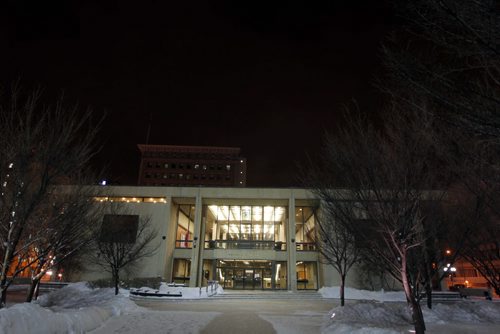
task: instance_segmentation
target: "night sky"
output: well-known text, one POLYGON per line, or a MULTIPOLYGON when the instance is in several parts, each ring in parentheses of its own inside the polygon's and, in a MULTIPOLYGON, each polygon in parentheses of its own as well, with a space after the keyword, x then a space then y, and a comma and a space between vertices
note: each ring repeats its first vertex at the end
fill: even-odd
POLYGON ((149 119, 153 117, 149 144, 228 146, 241 147, 243 156, 247 158, 248 186, 296 186, 296 163, 304 162, 306 155, 317 158, 323 132, 338 127, 339 116, 344 105, 356 100, 363 112, 374 113, 380 108, 381 98, 372 84, 376 75, 382 71, 379 54, 380 44, 391 28, 391 13, 383 1, 310 1, 299 2, 279 1, 82 1, 57 0, 53 1, 13 0, 0 6, 1 80, 4 86, 20 77, 24 87, 41 86, 49 97, 56 98, 63 90, 67 101, 90 107, 98 114, 107 113, 102 133, 102 150, 95 162, 96 166, 106 166, 106 177, 114 184, 136 184, 139 156, 136 144, 145 143, 149 119))

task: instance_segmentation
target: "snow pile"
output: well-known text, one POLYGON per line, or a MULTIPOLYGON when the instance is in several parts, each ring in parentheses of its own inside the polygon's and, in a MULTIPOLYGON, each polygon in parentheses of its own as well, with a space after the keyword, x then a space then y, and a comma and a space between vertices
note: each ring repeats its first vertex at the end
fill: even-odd
POLYGON ((0 334, 13 333, 82 333, 96 328, 109 318, 113 316, 139 309, 129 298, 126 294, 114 295, 114 289, 90 289, 83 283, 75 283, 40 297, 38 302, 17 304, 5 309, 0 309, 0 334))
POLYGON ((426 323, 435 323, 439 324, 448 323, 478 324, 485 323, 493 323, 500 324, 500 303, 484 301, 462 301, 460 302, 451 304, 439 303, 433 303, 432 310, 422 305, 422 309, 426 323))
MULTIPOLYGON (((362 300, 387 301, 406 301, 406 299, 403 291, 395 291, 385 292, 383 289, 379 291, 360 290, 346 287, 345 290, 345 300, 362 300)), ((337 285, 333 287, 322 287, 318 292, 325 298, 340 298, 339 291, 340 293, 340 289, 337 285)))
MULTIPOLYGON (((322 327, 322 333, 372 333, 383 334, 407 332, 413 328, 411 324, 411 313, 405 302, 394 302, 355 301, 350 301, 343 307, 338 306, 331 310, 322 327)), ((471 329, 471 326, 490 326, 494 324, 500 324, 500 303, 483 301, 472 302, 468 301, 460 301, 453 303, 434 303, 431 310, 422 304, 422 309, 426 325, 429 329, 436 328, 435 332, 442 332, 446 328, 446 333, 452 333, 461 328, 471 329)))
POLYGON ((356 302, 347 304, 343 307, 336 307, 329 312, 329 318, 323 327, 322 332, 343 333, 399 333, 403 330, 411 327, 409 324, 411 320, 411 316, 406 306, 400 303, 381 303, 370 301, 365 302, 356 302))
POLYGON ((220 295, 224 293, 223 288, 220 286, 213 290, 209 287, 195 287, 193 288, 176 285, 173 285, 162 282, 158 290, 147 287, 142 287, 138 289, 131 289, 132 292, 137 292, 150 294, 151 295, 144 296, 133 294, 129 295, 131 299, 159 299, 163 300, 176 299, 202 299, 207 298, 213 295, 220 295), (160 294, 157 297, 156 294, 160 294))

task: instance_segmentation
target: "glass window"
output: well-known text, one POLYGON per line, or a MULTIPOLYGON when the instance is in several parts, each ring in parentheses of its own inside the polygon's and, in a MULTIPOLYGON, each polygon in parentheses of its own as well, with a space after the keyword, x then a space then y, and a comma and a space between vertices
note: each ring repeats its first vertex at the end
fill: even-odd
POLYGON ((204 215, 206 223, 205 244, 205 248, 238 248, 261 249, 270 249, 285 250, 285 244, 286 238, 285 234, 286 208, 279 206, 272 206, 208 205, 204 211, 204 215), (207 241, 212 241, 211 245, 207 241), (279 242, 279 248, 276 246, 279 242))
POLYGON ((172 281, 176 283, 182 283, 188 285, 189 283, 190 278, 191 260, 189 259, 174 259, 172 277, 172 281))
POLYGON ((317 269, 316 262, 304 262, 300 261, 296 263, 297 287, 298 290, 317 290, 317 269))
POLYGON ((296 221, 295 234, 296 246, 298 251, 306 251, 315 250, 315 244, 314 240, 315 232, 315 225, 314 212, 312 207, 296 207, 295 212, 295 223, 296 221))
POLYGON ((194 233, 194 215, 195 213, 194 206, 190 205, 179 205, 178 208, 177 221, 176 244, 176 248, 192 248, 192 240, 194 233))
POLYGON ((274 280, 275 278, 275 285, 276 289, 281 289, 285 290, 288 288, 287 285, 287 262, 276 262, 276 266, 275 275, 274 280))

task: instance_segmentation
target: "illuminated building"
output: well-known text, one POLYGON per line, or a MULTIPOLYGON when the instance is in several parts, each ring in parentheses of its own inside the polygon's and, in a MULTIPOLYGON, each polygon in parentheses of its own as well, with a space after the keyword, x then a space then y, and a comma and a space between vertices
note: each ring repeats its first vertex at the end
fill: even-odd
MULTIPOLYGON (((314 209, 317 203, 312 194, 304 189, 212 187, 103 187, 104 195, 94 200, 111 205, 122 205, 128 213, 149 218, 158 234, 154 242, 161 246, 153 257, 143 259, 140 268, 134 275, 138 277, 162 277, 165 281, 181 283, 194 287, 207 285, 208 280, 216 280, 224 289, 263 290, 315 290, 324 285, 336 285, 338 277, 330 266, 321 264, 313 239, 315 224, 314 209)), ((89 280, 102 278, 103 272, 88 270, 80 279, 89 280)))

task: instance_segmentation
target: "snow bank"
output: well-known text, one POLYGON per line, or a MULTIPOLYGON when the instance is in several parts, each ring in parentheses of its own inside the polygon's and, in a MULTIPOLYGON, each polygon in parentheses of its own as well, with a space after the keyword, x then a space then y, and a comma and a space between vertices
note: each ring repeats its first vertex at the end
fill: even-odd
MULTIPOLYGON (((335 307, 329 313, 322 328, 322 333, 375 333, 382 334, 407 332, 412 329, 410 311, 405 302, 350 301, 343 307, 335 307)), ((500 303, 484 301, 459 301, 452 303, 434 303, 432 309, 422 306, 425 322, 428 327, 441 328, 434 325, 447 325, 448 329, 447 333, 453 333, 463 327, 474 325, 481 326, 487 325, 492 327, 494 332, 500 322, 500 303)))
POLYGON ((22 303, 0 310, 0 334, 15 333, 83 333, 96 328, 112 316, 140 309, 134 302, 130 301, 127 294, 114 295, 114 289, 90 289, 83 283, 76 283, 42 296, 35 303, 22 303))
MULTIPOLYGON (((403 291, 395 291, 385 292, 383 289, 379 291, 360 290, 346 287, 345 290, 345 300, 371 300, 384 302, 385 301, 406 301, 406 299, 403 291)), ((340 289, 337 285, 333 287, 322 287, 318 292, 325 298, 340 298, 339 291, 340 293, 340 289)))

